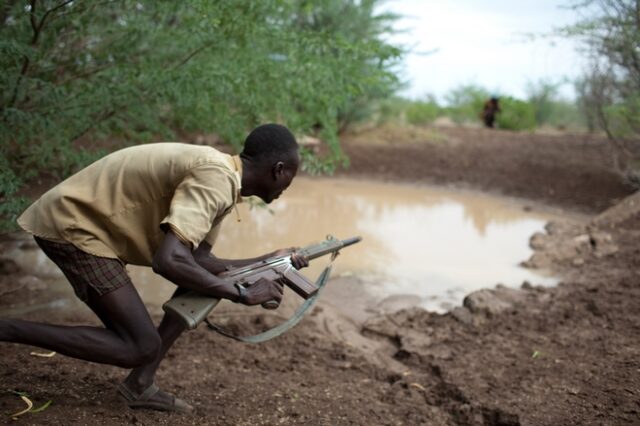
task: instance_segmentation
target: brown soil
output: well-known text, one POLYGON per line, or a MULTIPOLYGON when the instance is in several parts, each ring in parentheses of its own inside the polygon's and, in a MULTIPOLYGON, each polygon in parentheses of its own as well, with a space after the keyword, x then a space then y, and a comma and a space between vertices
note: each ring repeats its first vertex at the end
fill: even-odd
POLYGON ((603 138, 586 134, 549 135, 482 129, 471 129, 456 127, 444 127, 412 130, 390 127, 347 136, 346 152, 350 158, 350 167, 344 174, 396 181, 423 181, 438 184, 463 185, 494 192, 541 201, 553 205, 591 213, 599 212, 611 206, 633 192, 633 188, 626 186, 617 175, 611 171, 608 145, 603 138))
MULTIPOLYGON (((196 405, 195 414, 184 415, 128 410, 115 394, 115 387, 125 373, 117 368, 87 363, 59 356, 40 358, 28 356, 32 348, 3 343, 0 358, 0 413, 18 412, 23 403, 7 390, 27 391, 37 405, 52 399, 52 405, 43 412, 23 416, 20 421, 27 424, 300 424, 320 425, 361 424, 497 425, 640 424, 640 197, 636 195, 619 202, 633 192, 606 168, 606 143, 600 138, 573 135, 551 136, 454 128, 411 130, 379 130, 348 136, 345 145, 353 166, 346 174, 363 178, 459 185, 518 196, 594 216, 586 222, 548 225, 547 233, 534 236, 531 242, 537 253, 526 263, 531 267, 551 267, 565 279, 557 288, 547 289, 526 286, 521 290, 501 288, 474 293, 451 313, 440 315, 414 309, 370 319, 359 325, 337 316, 329 306, 322 304, 296 328, 276 340, 256 346, 240 344, 199 329, 180 339, 159 372, 158 383, 196 405)), ((0 265, 0 309, 25 299, 35 303, 50 296, 27 274, 6 261, 0 265)), ((24 318, 69 324, 95 323, 95 319, 72 311, 59 310, 30 313, 24 318)), ((226 317, 229 327, 244 331, 265 327, 273 320, 258 313, 252 317, 226 317)))

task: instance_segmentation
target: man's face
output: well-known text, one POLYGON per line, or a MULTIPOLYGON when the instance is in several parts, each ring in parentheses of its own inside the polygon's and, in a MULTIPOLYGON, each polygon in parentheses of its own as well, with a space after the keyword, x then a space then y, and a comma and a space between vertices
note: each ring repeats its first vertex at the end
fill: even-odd
POLYGON ((266 179, 258 195, 267 204, 280 197, 281 194, 289 187, 297 172, 297 165, 294 167, 287 167, 275 165, 268 179, 266 179))

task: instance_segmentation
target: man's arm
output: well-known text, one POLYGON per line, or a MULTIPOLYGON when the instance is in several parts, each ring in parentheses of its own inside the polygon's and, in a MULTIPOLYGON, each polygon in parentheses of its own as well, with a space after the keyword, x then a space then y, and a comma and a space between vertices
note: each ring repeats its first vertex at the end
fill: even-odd
POLYGON ((221 279, 205 268, 194 258, 194 253, 170 230, 167 231, 163 240, 153 259, 153 271, 181 287, 189 289, 218 298, 225 298, 248 305, 256 305, 272 300, 281 301, 283 288, 281 284, 264 279, 259 280, 248 288, 244 300, 239 300, 239 291, 231 283, 221 279))
POLYGON ((237 268, 246 266, 275 256, 292 254, 292 263, 296 269, 300 269, 304 267, 308 266, 308 260, 301 256, 294 254, 295 248, 281 249, 258 257, 247 259, 225 259, 219 258, 211 253, 212 246, 204 240, 193 253, 193 257, 200 266, 213 274, 218 274, 232 268, 237 268))

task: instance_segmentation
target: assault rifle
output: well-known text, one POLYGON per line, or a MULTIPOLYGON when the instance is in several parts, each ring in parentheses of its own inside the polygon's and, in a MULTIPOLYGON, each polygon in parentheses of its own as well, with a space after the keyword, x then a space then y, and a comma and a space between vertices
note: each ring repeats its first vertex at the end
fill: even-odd
MULTIPOLYGON (((217 276, 236 285, 247 287, 262 278, 274 281, 278 281, 290 288, 304 299, 308 299, 317 293, 318 287, 294 268, 291 262, 291 254, 290 255, 276 256, 239 268, 229 270, 219 274, 217 276)), ((215 306, 219 303, 220 299, 192 291, 171 299, 163 305, 163 310, 178 317, 184 322, 188 329, 195 329, 208 315, 215 306)), ((325 241, 307 246, 295 252, 304 257, 309 261, 331 253, 334 258, 341 249, 361 241, 361 237, 354 237, 342 240, 341 241, 329 235, 325 241)), ((264 302, 263 307, 273 309, 279 305, 276 301, 264 302)))

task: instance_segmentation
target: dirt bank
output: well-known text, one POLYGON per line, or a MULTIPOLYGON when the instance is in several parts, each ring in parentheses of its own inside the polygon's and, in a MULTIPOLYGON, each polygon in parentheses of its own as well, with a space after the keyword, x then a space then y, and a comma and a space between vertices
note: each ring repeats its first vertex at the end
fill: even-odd
POLYGON ((345 136, 346 143, 345 150, 350 158, 350 167, 344 174, 377 179, 412 182, 417 181, 470 187, 540 201, 552 205, 590 213, 597 213, 615 204, 634 190, 626 185, 611 170, 607 142, 601 137, 584 134, 546 135, 495 130, 446 127, 415 129, 389 127, 345 136))
MULTIPOLYGON (((564 282, 553 290, 526 286, 522 291, 499 289, 471 294, 462 306, 443 316, 415 309, 369 319, 362 325, 337 317, 329 305, 321 305, 294 330, 275 340, 255 347, 236 343, 199 329, 178 341, 158 375, 159 385, 196 404, 197 411, 190 416, 128 410, 115 394, 115 386, 125 373, 117 368, 86 363, 59 356, 44 358, 30 356, 31 347, 1 344, 0 364, 0 413, 18 412, 23 403, 7 390, 27 391, 37 405, 52 399, 52 406, 40 413, 26 415, 20 422, 28 424, 271 424, 382 424, 477 425, 640 424, 640 414, 640 205, 638 196, 598 216, 601 212, 632 193, 606 167, 604 142, 598 138, 529 135, 464 129, 432 129, 425 132, 353 135, 347 139, 346 150, 352 157, 351 176, 469 186, 535 200, 567 209, 593 213, 593 218, 583 223, 556 224, 531 240, 537 254, 527 262, 531 267, 552 266, 564 282)), ((0 265, 0 309, 6 310, 23 299, 38 304, 51 298, 37 278, 6 261, 0 265)), ((21 315, 26 318, 69 324, 95 323, 93 317, 58 308, 21 315)), ((218 316, 218 320, 239 331, 258 330, 274 320, 258 313, 254 316, 218 316)))

